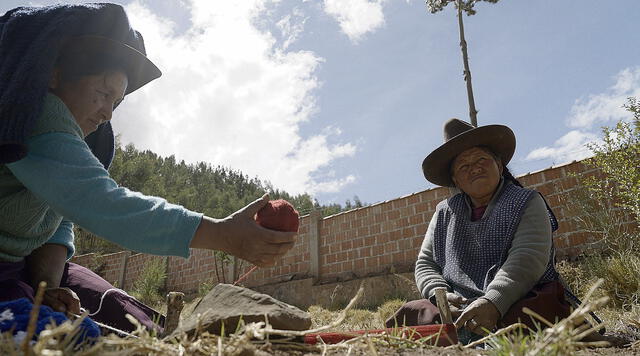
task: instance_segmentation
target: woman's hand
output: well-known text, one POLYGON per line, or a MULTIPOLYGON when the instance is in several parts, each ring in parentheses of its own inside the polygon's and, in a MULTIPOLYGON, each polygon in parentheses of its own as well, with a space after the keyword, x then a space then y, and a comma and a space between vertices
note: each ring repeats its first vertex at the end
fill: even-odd
POLYGON ((44 293, 43 300, 43 304, 49 306, 56 311, 65 313, 67 312, 72 313, 76 315, 80 315, 80 301, 77 295, 71 289, 67 288, 57 287, 59 288, 47 288, 44 293))
POLYGON ((488 300, 483 298, 479 298, 467 306, 455 323, 456 328, 460 328, 464 326, 467 330, 480 335, 486 334, 488 330, 492 330, 496 325, 500 317, 500 313, 493 303, 488 300))
POLYGON ((270 200, 266 193, 262 198, 258 199, 224 219, 215 219, 204 217, 189 247, 196 248, 213 249, 226 252, 261 267, 271 266, 293 247, 296 240, 296 232, 283 232, 267 229, 257 224, 253 216, 270 200))
POLYGON ((452 292, 447 292, 446 296, 448 301, 451 312, 452 318, 458 318, 462 314, 464 307, 469 301, 465 298, 452 292))

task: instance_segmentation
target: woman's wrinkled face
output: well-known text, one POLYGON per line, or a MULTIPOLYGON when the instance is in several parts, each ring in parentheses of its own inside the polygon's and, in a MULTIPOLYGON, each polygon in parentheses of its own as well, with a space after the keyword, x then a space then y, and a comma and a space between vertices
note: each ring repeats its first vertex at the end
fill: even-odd
POLYGON ((494 156, 485 149, 478 147, 473 147, 462 152, 455 158, 452 164, 452 179, 457 187, 470 196, 475 206, 487 205, 498 186, 502 172, 502 164, 495 159, 494 156))
POLYGON ((128 83, 127 75, 121 71, 110 71, 102 74, 84 76, 72 81, 62 81, 57 73, 55 73, 50 83, 50 91, 61 99, 71 112, 79 126, 80 126, 85 136, 96 130, 99 125, 111 119, 113 111, 120 103, 123 99, 128 83))

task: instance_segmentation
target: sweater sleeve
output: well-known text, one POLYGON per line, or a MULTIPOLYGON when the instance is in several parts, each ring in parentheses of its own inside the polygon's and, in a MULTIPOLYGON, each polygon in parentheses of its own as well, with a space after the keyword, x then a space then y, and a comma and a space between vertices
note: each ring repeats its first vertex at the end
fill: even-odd
POLYGON ((433 256, 433 245, 435 226, 437 222, 437 218, 438 212, 434 213, 430 222, 416 263, 415 272, 415 277, 417 286, 424 298, 429 298, 435 294, 435 288, 443 287, 450 291, 452 290, 442 276, 440 268, 436 263, 433 256))
POLYGON ((27 142, 29 153, 24 159, 7 165, 12 172, 24 186, 49 204, 49 206, 68 220, 72 221, 95 234, 129 249, 152 254, 189 257, 189 245, 202 218, 202 214, 196 213, 157 197, 146 196, 118 186, 91 152, 85 142, 78 137, 67 133, 47 133, 32 137, 27 142))
POLYGON ((71 259, 75 252, 73 225, 71 221, 63 220, 53 235, 49 239, 46 243, 49 244, 58 244, 66 247, 67 251, 67 260, 71 259))
POLYGON ((539 281, 545 270, 549 261, 552 242, 552 232, 544 201, 536 192, 528 202, 521 220, 516 231, 506 260, 495 276, 493 280, 487 287, 486 294, 482 297, 492 302, 503 315, 507 312, 511 305, 524 296, 539 281))

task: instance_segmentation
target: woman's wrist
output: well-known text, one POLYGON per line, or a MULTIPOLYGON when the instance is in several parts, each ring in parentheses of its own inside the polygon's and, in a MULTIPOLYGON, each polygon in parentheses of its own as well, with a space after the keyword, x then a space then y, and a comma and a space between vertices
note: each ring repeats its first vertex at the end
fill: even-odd
POLYGON ((224 251, 224 239, 221 233, 222 223, 221 225, 222 220, 211 218, 207 216, 203 216, 201 221, 192 239, 189 248, 210 249, 224 251))
POLYGON ((64 267, 66 262, 67 250, 66 246, 55 244, 45 244, 32 252, 26 259, 28 266, 30 281, 33 288, 36 289, 41 281, 47 282, 47 288, 56 288, 60 286, 62 276, 64 271, 64 267))

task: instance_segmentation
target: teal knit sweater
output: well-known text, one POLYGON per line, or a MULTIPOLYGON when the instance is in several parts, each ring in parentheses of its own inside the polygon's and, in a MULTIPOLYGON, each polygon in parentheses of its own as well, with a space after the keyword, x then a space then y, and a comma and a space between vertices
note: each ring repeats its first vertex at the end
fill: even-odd
POLYGON ((85 144, 82 131, 63 102, 53 94, 48 94, 40 117, 27 143, 30 152, 23 160, 0 166, 0 261, 13 262, 20 260, 45 243, 57 243, 67 247, 69 259, 74 253, 71 221, 100 236, 127 248, 147 253, 188 257, 190 242, 202 218, 202 214, 192 212, 180 206, 171 204, 160 198, 146 196, 118 186, 85 144))

